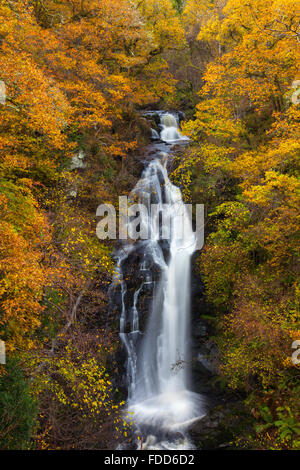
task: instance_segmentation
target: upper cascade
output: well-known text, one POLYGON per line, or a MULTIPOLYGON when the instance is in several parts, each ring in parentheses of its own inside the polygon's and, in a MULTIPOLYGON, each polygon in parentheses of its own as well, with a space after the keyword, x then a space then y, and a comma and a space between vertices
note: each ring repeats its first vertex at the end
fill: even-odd
POLYGON ((167 114, 163 114, 161 117, 161 124, 165 126, 166 127, 178 127, 178 123, 176 119, 172 114, 168 113, 167 114))
POLYGON ((160 136, 163 141, 167 142, 171 142, 181 140, 189 140, 188 136, 183 136, 178 129, 179 127, 178 121, 174 115, 170 113, 166 113, 161 115, 160 120, 161 118, 161 124, 162 128, 160 136))

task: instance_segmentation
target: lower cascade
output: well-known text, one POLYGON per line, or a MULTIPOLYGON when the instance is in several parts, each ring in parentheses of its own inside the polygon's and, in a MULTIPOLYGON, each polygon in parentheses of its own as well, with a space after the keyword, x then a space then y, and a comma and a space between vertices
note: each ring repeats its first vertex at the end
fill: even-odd
MULTIPOLYGON (((190 358, 190 281, 191 257, 196 247, 196 236, 193 231, 189 213, 184 205, 180 190, 169 181, 166 165, 169 157, 168 153, 158 152, 158 156, 148 164, 130 196, 132 202, 144 205, 151 217, 146 217, 141 210, 139 218, 140 229, 146 229, 148 238, 124 242, 117 254, 116 274, 113 284, 113 291, 119 295, 120 321, 120 336, 127 353, 127 375, 128 391, 127 414, 133 422, 136 434, 143 439, 142 449, 189 449, 194 448, 188 439, 187 431, 189 424, 205 415, 204 401, 201 396, 191 391, 189 368, 190 358), (142 298, 148 292, 152 298, 145 317, 141 312, 142 298), (133 289, 130 284, 128 272, 133 272, 136 280, 133 289), (153 211, 153 204, 157 210, 153 211)), ((166 127, 161 132, 172 130, 173 121, 167 113, 161 123, 166 127)), ((129 234, 136 221, 129 218, 127 227, 129 234)))

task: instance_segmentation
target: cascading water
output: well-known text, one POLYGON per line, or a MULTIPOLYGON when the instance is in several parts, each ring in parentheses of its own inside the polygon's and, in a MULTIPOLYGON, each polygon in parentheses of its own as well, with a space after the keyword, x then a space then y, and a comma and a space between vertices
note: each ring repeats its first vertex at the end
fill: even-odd
POLYGON ((158 133, 155 129, 151 129, 151 138, 154 140, 159 140, 160 138, 159 134, 158 133))
POLYGON ((161 115, 161 120, 162 130, 160 135, 162 140, 166 142, 171 142, 179 140, 188 140, 188 138, 187 137, 182 135, 178 129, 178 124, 177 120, 175 116, 169 113, 168 113, 161 115))
MULTIPOLYGON (((124 243, 117 256, 115 287, 120 286, 120 305, 121 309, 120 328, 120 336, 127 352, 128 410, 135 423, 136 432, 144 437, 144 449, 187 449, 192 447, 187 439, 185 431, 191 421, 204 415, 203 400, 199 395, 189 390, 189 338, 190 268, 191 258, 196 246, 196 240, 189 214, 183 202, 180 190, 170 182, 166 167, 168 154, 160 152, 159 157, 149 163, 131 194, 132 201, 142 204, 146 207, 150 217, 144 217, 140 213, 140 227, 147 228, 148 238, 134 243, 124 243), (140 325, 139 301, 148 288, 152 288, 152 299, 147 318, 146 325, 141 332, 140 325), (132 295, 127 288, 126 264, 130 264, 131 259, 135 259, 134 270, 138 283, 132 295), (157 209, 153 211, 153 203, 157 209)), ((161 137, 175 137, 174 116, 166 114, 161 117, 164 127, 161 137)), ((129 220, 127 228, 130 234, 132 224, 136 224, 135 220, 129 220)))

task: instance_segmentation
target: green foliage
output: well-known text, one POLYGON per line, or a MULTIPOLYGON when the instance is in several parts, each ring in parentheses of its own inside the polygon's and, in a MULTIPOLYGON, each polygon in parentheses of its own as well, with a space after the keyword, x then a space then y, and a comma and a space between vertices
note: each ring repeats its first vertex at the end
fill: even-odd
POLYGON ((172 2, 177 11, 180 13, 183 11, 184 1, 185 0, 172 0, 172 2))
POLYGON ((34 428, 35 430, 37 410, 36 402, 31 395, 30 390, 30 385, 28 381, 25 377, 18 359, 9 358, 6 365, 3 369, 0 378, 0 448, 8 450, 24 450, 32 447, 31 440, 34 428))
POLYGON ((289 407, 278 407, 276 410, 279 418, 274 423, 278 430, 279 437, 282 439, 291 440, 294 434, 300 439, 300 425, 296 418, 289 407))

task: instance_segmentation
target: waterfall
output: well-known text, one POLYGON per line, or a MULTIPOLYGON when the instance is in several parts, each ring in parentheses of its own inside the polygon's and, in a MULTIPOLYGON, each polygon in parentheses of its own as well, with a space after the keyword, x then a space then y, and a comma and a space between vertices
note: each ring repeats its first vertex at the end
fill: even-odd
POLYGON ((177 120, 175 116, 169 113, 168 113, 161 115, 161 120, 162 130, 160 135, 161 139, 162 140, 166 142, 171 142, 179 140, 188 140, 188 137, 182 135, 178 129, 178 124, 177 120))
POLYGON ((159 140, 160 138, 159 134, 158 133, 155 129, 151 129, 151 138, 154 140, 159 140))
MULTIPOLYGON (((165 448, 171 449, 190 448, 191 444, 187 441, 185 431, 191 421, 204 415, 203 398, 190 390, 189 364, 191 359, 189 354, 190 298, 190 281, 191 257, 196 247, 196 236, 193 231, 189 213, 183 202, 181 192, 169 179, 166 167, 169 154, 162 153, 149 163, 131 194, 131 200, 144 205, 151 216, 144 220, 141 212, 140 225, 148 228, 148 239, 124 243, 117 256, 115 288, 120 290, 119 296, 121 313, 120 322, 120 336, 127 353, 128 411, 135 423, 136 432, 145 436, 144 448, 156 449, 165 448), (140 329, 140 318, 139 305, 143 296, 151 288, 152 300, 148 310, 146 324, 140 329), (134 276, 137 282, 133 295, 126 287, 129 275, 134 276), (127 267, 135 263, 129 272, 127 267), (179 432, 181 439, 177 440, 179 432), (152 210, 154 203, 156 210, 152 210)), ((170 136, 174 129, 174 116, 165 113, 162 117, 162 122, 170 136)), ((129 231, 134 221, 129 219, 128 226, 129 231)))

